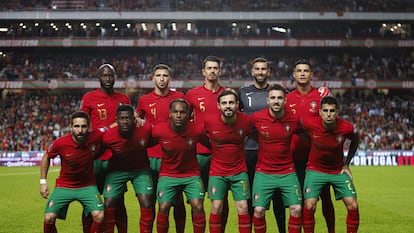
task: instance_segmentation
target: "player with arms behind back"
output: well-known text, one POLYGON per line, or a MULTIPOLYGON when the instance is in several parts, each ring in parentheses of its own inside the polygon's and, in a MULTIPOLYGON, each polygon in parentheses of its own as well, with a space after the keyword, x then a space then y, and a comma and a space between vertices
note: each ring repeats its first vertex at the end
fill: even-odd
MULTIPOLYGON (((311 63, 305 59, 300 59, 295 62, 293 72, 293 76, 296 82, 296 89, 293 91, 287 94, 286 108, 295 114, 299 118, 304 118, 318 116, 319 107, 320 101, 323 96, 330 95, 329 90, 325 87, 320 88, 321 92, 317 89, 311 86, 311 80, 313 75, 311 63)), ((296 171, 301 187, 303 187, 305 176, 306 162, 307 164, 310 148, 310 143, 295 134, 292 139, 292 150, 296 171)), ((330 186, 328 184, 321 193, 321 197, 323 214, 325 218, 329 233, 335 233, 335 214, 330 192, 330 186)))
MULTIPOLYGON (((108 128, 115 122, 116 116, 116 109, 121 104, 130 104, 130 100, 128 96, 115 90, 114 87, 116 73, 114 67, 109 64, 103 64, 97 69, 97 74, 100 84, 100 88, 89 92, 83 95, 80 110, 81 110, 89 114, 91 121, 92 129, 103 128, 103 127, 108 128)), ((94 168, 97 180, 98 189, 102 194, 107 171, 108 161, 112 155, 111 150, 106 150, 103 155, 98 158, 95 162, 94 168)), ((125 206, 123 201, 116 208, 116 225, 119 233, 127 233, 127 215, 125 206)), ((84 233, 90 232, 89 231, 91 219, 83 217, 82 218, 84 233)))

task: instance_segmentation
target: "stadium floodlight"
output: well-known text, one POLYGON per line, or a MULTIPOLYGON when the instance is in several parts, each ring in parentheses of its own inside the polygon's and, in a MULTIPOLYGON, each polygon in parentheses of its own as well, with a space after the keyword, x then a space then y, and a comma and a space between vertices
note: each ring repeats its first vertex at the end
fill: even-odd
POLYGON ((276 27, 272 27, 272 30, 283 33, 286 33, 287 31, 287 29, 286 28, 276 27))
POLYGON ((0 32, 8 32, 8 28, 0 28, 0 32))

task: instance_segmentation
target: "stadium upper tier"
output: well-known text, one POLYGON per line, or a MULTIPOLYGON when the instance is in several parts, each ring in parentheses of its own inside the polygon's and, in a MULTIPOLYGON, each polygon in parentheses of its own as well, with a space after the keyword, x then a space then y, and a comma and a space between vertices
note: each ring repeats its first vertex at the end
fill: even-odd
POLYGON ((35 11, 55 10, 62 11, 68 10, 109 11, 204 11, 277 11, 281 12, 290 11, 302 11, 307 12, 311 11, 324 12, 412 12, 414 8, 411 0, 378 0, 374 1, 370 0, 339 1, 317 0, 265 0, 261 1, 241 0, 15 0, 13 1, 1 1, 0 9, 4 11, 24 10, 35 11))

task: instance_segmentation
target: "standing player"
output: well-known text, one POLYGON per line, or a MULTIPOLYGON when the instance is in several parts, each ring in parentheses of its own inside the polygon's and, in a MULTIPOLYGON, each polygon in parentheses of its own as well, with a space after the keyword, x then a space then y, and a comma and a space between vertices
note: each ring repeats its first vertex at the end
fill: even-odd
MULTIPOLYGON (((114 90, 115 76, 115 70, 113 66, 109 64, 103 64, 98 68, 97 73, 100 84, 100 89, 89 92, 83 95, 80 110, 88 113, 91 119, 92 129, 102 128, 104 127, 109 128, 109 126, 115 122, 117 107, 121 104, 130 104, 130 100, 128 96, 114 90)), ((105 180, 108 161, 112 155, 111 151, 107 150, 95 162, 94 168, 97 179, 98 190, 102 193, 105 180)), ((126 210, 123 200, 116 209, 116 225, 119 233, 127 233, 127 217, 126 210)), ((89 231, 91 220, 90 215, 89 218, 82 218, 84 233, 90 232, 89 231)))
POLYGON ((56 233, 57 231, 55 224, 57 218, 65 219, 69 204, 73 201, 77 200, 81 203, 84 209, 84 214, 92 216, 93 220, 89 232, 93 233, 98 232, 103 232, 102 223, 104 218, 103 203, 97 188, 95 177, 93 171, 93 163, 96 155, 95 151, 99 146, 102 134, 98 131, 90 132, 90 118, 85 112, 79 111, 72 114, 70 120, 70 125, 71 133, 56 140, 43 155, 41 163, 40 182, 40 193, 42 197, 48 198, 49 190, 46 180, 50 164, 50 159, 60 156, 61 160, 61 169, 60 174, 56 181, 56 187, 48 200, 45 210, 43 230, 44 233, 56 233))
POLYGON ((305 198, 303 224, 305 233, 314 233, 315 220, 314 215, 319 195, 326 184, 330 184, 334 187, 335 195, 337 200, 342 199, 347 209, 347 217, 346 221, 347 229, 347 233, 356 233, 359 225, 359 214, 355 188, 352 181, 352 177, 349 165, 357 150, 359 142, 359 136, 355 131, 354 126, 349 122, 342 119, 338 116, 339 105, 335 97, 329 96, 322 98, 320 104, 319 117, 307 118, 302 119, 303 128, 310 134, 311 142, 311 148, 306 173, 304 188, 304 196, 305 198), (344 163, 343 146, 346 139, 350 139, 349 151, 345 162, 344 163))
MULTIPOLYGON (((137 109, 138 117, 143 118, 153 125, 168 121, 169 117, 169 104, 171 100, 184 97, 183 92, 174 91, 169 88, 169 84, 171 76, 171 68, 164 64, 159 64, 153 67, 153 74, 151 78, 154 84, 154 89, 152 92, 141 97, 138 102, 137 109)), ((163 153, 160 145, 156 144, 155 146, 147 149, 152 174, 156 191, 156 185, 158 181, 159 170, 163 153)), ((174 207, 174 217, 176 224, 176 233, 183 233, 185 229, 185 223, 186 215, 184 203, 182 197, 182 195, 178 194, 174 207)), ((154 199, 154 206, 155 204, 155 197, 154 199)))
POLYGON ((254 218, 253 216, 254 229, 256 233, 262 233, 266 232, 266 226, 265 211, 269 208, 271 199, 278 190, 281 194, 284 205, 289 207, 290 215, 288 227, 288 232, 301 233, 302 211, 301 205, 302 199, 301 188, 295 170, 292 154, 290 148, 292 135, 301 129, 298 118, 291 111, 285 111, 286 95, 286 89, 279 84, 269 85, 267 101, 269 107, 257 112, 252 115, 252 120, 258 133, 259 150, 258 151, 258 159, 253 186, 253 194, 254 218))
MULTIPOLYGON (((293 76, 296 82, 296 89, 293 91, 287 94, 287 99, 286 108, 293 112, 299 118, 305 118, 318 116, 319 104, 322 97, 330 94, 325 88, 321 88, 321 93, 317 89, 311 86, 311 81, 313 74, 311 65, 306 59, 300 59, 295 62, 293 72, 293 76)), ((298 136, 293 134, 292 143, 292 152, 298 178, 302 188, 304 184, 306 163, 307 163, 310 149, 310 142, 303 140, 298 136)), ((331 199, 330 188, 328 184, 321 193, 321 197, 323 214, 325 218, 329 233, 335 233, 335 218, 334 207, 331 199)))
MULTIPOLYGON (((252 60, 252 68, 251 72, 253 79, 253 84, 249 86, 240 88, 239 93, 238 93, 240 102, 239 107, 240 111, 250 115, 263 109, 267 109, 268 105, 266 101, 268 96, 268 92, 267 88, 269 87, 268 80, 270 76, 270 65, 268 60, 262 57, 258 57, 252 60)), ((256 141, 251 138, 247 137, 245 144, 246 164, 247 166, 251 191, 256 167, 258 145, 256 141)), ((279 192, 277 192, 273 199, 273 210, 280 233, 285 233, 286 229, 285 225, 286 219, 284 206, 279 192)), ((248 204, 250 216, 253 217, 252 199, 249 199, 248 204)))
POLYGON ((124 193, 128 181, 131 181, 133 187, 140 206, 140 232, 152 232, 154 211, 153 200, 153 183, 146 149, 151 138, 151 125, 147 123, 140 127, 136 126, 133 107, 130 105, 119 105, 116 111, 116 121, 117 125, 104 133, 102 141, 105 146, 112 151, 113 155, 109 161, 108 172, 105 182, 104 191, 105 217, 105 232, 111 233, 114 232, 115 217, 116 217, 115 207, 120 205, 124 198, 124 193))
POLYGON ((246 200, 250 199, 250 187, 245 160, 244 149, 244 143, 246 136, 252 133, 253 128, 249 116, 243 113, 237 111, 239 102, 237 97, 237 93, 232 89, 225 89, 219 95, 217 100, 221 114, 207 116, 204 125, 206 132, 210 135, 210 139, 212 150, 212 160, 211 158, 209 185, 208 189, 211 202, 211 211, 209 223, 211 233, 220 233, 222 228, 222 214, 223 204, 229 190, 231 190, 236 204, 236 208, 238 215, 238 226, 239 232, 251 233, 251 223, 246 200))
MULTIPOLYGON (((203 124, 205 117, 209 115, 216 115, 221 113, 217 107, 217 98, 219 93, 226 88, 220 86, 219 79, 221 70, 220 63, 221 62, 219 58, 215 56, 208 56, 203 60, 202 67, 202 73, 204 77, 204 83, 202 86, 196 87, 187 91, 185 98, 190 105, 190 110, 192 112, 194 120, 197 124, 203 124)), ((201 176, 205 187, 208 187, 209 172, 211 156, 211 150, 198 143, 197 145, 197 159, 201 168, 201 176)), ((223 217, 222 223, 223 228, 222 232, 224 232, 228 214, 228 202, 225 200, 222 217, 223 217)))
POLYGON ((153 128, 153 136, 161 146, 163 151, 163 155, 160 170, 157 192, 159 207, 157 218, 157 233, 167 233, 169 226, 169 211, 176 199, 176 195, 184 192, 191 207, 194 233, 204 233, 206 223, 203 203, 205 190, 200 175, 200 168, 196 158, 196 143, 199 142, 208 145, 208 139, 204 134, 201 125, 189 121, 189 104, 183 99, 176 99, 171 101, 170 106, 169 121, 160 123, 153 128))

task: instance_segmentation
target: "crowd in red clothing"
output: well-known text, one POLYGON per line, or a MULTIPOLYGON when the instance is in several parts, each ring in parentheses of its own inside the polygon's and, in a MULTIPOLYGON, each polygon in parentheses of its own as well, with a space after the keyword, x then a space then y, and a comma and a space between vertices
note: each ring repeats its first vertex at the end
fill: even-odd
MULTIPOLYGON (((82 93, 75 94, 69 92, 58 94, 35 93, 18 94, 10 93, 3 98, 0 107, 0 137, 2 141, 2 151, 41 151, 46 149, 56 138, 69 132, 69 118, 71 113, 79 108, 82 93)), ((411 93, 387 95, 372 91, 366 94, 362 91, 352 91, 338 97, 341 104, 340 116, 354 123, 361 136, 360 149, 366 150, 371 149, 386 150, 414 150, 414 98, 411 93)))

